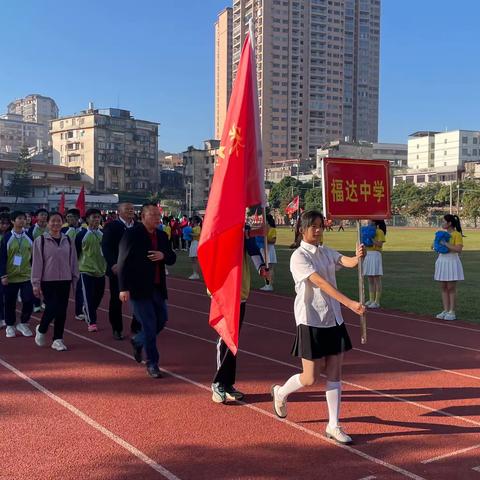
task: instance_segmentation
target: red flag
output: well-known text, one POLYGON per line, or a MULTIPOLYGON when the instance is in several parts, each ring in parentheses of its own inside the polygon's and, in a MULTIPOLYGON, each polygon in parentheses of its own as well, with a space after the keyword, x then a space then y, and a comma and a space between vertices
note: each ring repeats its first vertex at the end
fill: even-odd
POLYGON ((210 312, 209 323, 220 335, 232 353, 236 354, 238 348, 240 297, 241 291, 244 242, 245 208, 254 205, 264 205, 265 201, 263 161, 262 163, 258 107, 258 92, 256 82, 256 66, 252 41, 248 33, 243 46, 236 79, 233 88, 223 131, 214 174, 198 248, 198 258, 206 285, 212 297, 210 312))
POLYGON ((260 219, 259 218, 258 213, 259 212, 255 211, 254 218, 254 223, 259 223, 260 219))
POLYGON ((65 213, 65 194, 63 191, 60 198, 60 201, 58 210, 63 216, 65 213))
POLYGON ((299 208, 299 196, 297 195, 287 206, 285 210, 285 211, 287 214, 291 214, 297 212, 299 208))
POLYGON ((84 218, 85 216, 86 209, 85 192, 84 186, 82 185, 81 191, 80 191, 75 205, 77 209, 79 209, 81 217, 84 218))

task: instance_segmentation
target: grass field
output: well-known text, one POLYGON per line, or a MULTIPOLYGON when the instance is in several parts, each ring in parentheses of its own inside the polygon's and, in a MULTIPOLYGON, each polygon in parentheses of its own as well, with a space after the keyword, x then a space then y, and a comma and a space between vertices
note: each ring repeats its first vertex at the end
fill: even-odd
MULTIPOLYGON (((384 269, 382 307, 416 313, 427 314, 436 314, 442 310, 439 284, 433 280, 434 265, 437 254, 430 249, 435 229, 426 229, 390 228, 387 233, 387 242, 384 247, 383 260, 384 269)), ((480 273, 480 231, 466 230, 465 234, 464 251, 461 256, 466 280, 458 284, 459 293, 457 315, 460 319, 480 323, 480 304, 479 295, 480 273)), ((275 268, 275 292, 294 296, 293 282, 289 270, 289 261, 292 251, 289 247, 293 240, 293 232, 288 228, 278 228, 277 251, 278 263, 275 268)), ((356 230, 346 228, 345 232, 325 232, 324 239, 326 245, 348 255, 353 252, 356 239, 356 230)), ((358 298, 357 270, 343 269, 337 273, 338 286, 345 293, 353 298, 358 298)), ((179 252, 177 264, 169 269, 173 275, 188 277, 191 272, 190 262, 185 252, 179 252)), ((264 283, 258 276, 252 275, 252 288, 260 288, 264 283)))

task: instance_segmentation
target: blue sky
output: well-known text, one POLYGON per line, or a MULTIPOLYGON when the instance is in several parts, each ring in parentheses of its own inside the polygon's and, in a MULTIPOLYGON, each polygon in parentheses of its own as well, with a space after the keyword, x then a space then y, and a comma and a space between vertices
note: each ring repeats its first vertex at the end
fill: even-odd
MULTIPOLYGON (((0 112, 4 111, 9 101, 33 92, 48 95, 56 100, 62 115, 80 112, 91 100, 99 107, 119 106, 131 110, 135 117, 160 122, 160 148, 170 151, 182 151, 189 145, 197 145, 213 135, 214 22, 219 11, 232 2, 228 0, 84 0, 75 3, 56 0, 0 0, 0 112)), ((480 16, 480 1, 463 0, 452 5, 451 0, 382 0, 382 26, 379 140, 389 142, 405 142, 408 134, 417 130, 480 129, 480 65, 478 61, 478 23, 480 16)))

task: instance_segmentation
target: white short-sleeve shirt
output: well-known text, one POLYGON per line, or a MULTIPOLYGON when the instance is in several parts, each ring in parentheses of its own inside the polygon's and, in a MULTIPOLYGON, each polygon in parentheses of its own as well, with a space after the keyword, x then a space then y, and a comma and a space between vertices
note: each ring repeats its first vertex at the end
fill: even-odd
POLYGON ((342 324, 343 320, 340 303, 328 295, 310 281, 309 277, 315 272, 336 288, 336 271, 339 267, 342 255, 338 252, 325 246, 315 246, 302 241, 299 248, 291 255, 290 268, 295 284, 296 296, 294 306, 294 313, 297 326, 302 324, 315 327, 326 328, 342 324))

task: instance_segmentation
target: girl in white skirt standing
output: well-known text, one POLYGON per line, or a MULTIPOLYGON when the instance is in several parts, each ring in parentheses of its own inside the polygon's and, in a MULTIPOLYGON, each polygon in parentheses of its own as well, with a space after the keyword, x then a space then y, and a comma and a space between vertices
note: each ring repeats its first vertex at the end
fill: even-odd
POLYGON ((455 310, 457 297, 457 281, 464 281, 464 274, 462 264, 459 255, 462 251, 463 247, 463 236, 459 216, 448 214, 444 216, 443 229, 447 231, 450 235, 450 240, 447 242, 443 241, 442 244, 449 249, 448 253, 440 253, 435 264, 435 269, 434 280, 441 282, 441 290, 442 294, 443 310, 440 314, 436 315, 436 318, 446 320, 456 320, 455 310))
POLYGON ((192 267, 193 273, 189 277, 190 280, 196 280, 200 279, 199 273, 197 253, 198 245, 201 232, 201 220, 199 216, 194 216, 192 220, 192 239, 191 244, 189 250, 189 256, 192 261, 192 267))
POLYGON ((363 275, 368 278, 369 294, 369 301, 367 301, 365 305, 369 308, 374 309, 380 307, 380 300, 382 292, 382 278, 383 274, 382 251, 383 245, 386 240, 386 233, 387 229, 384 220, 374 220, 369 223, 376 228, 376 230, 372 246, 366 246, 367 253, 363 265, 363 275))
MULTIPOLYGON (((277 262, 277 257, 275 248, 276 238, 277 233, 276 226, 273 216, 270 214, 266 214, 267 229, 268 256, 270 279, 265 279, 265 286, 259 289, 265 291, 273 291, 273 284, 274 268, 277 262)), ((257 237, 257 243, 260 238, 262 242, 259 247, 263 258, 265 259, 266 257, 265 249, 263 244, 264 240, 264 237, 257 237)))
POLYGON ((283 418, 287 417, 287 396, 305 386, 313 385, 316 379, 316 370, 320 363, 324 363, 326 376, 326 395, 329 417, 329 422, 326 428, 326 436, 343 444, 350 443, 351 439, 339 425, 339 418, 341 398, 341 373, 343 358, 343 353, 351 349, 352 345, 342 317, 340 304, 344 305, 360 316, 365 312, 365 307, 358 302, 347 297, 337 289, 335 273, 337 268, 342 266, 352 268, 357 266, 360 258, 365 255, 364 245, 357 246, 355 257, 347 257, 325 246, 320 245, 324 227, 324 217, 320 212, 310 211, 302 214, 300 229, 303 241, 291 256, 290 268, 295 284, 296 296, 294 306, 294 311, 297 328, 296 337, 291 354, 302 359, 303 373, 291 376, 283 386, 276 385, 272 386, 273 408, 278 417, 283 418))

